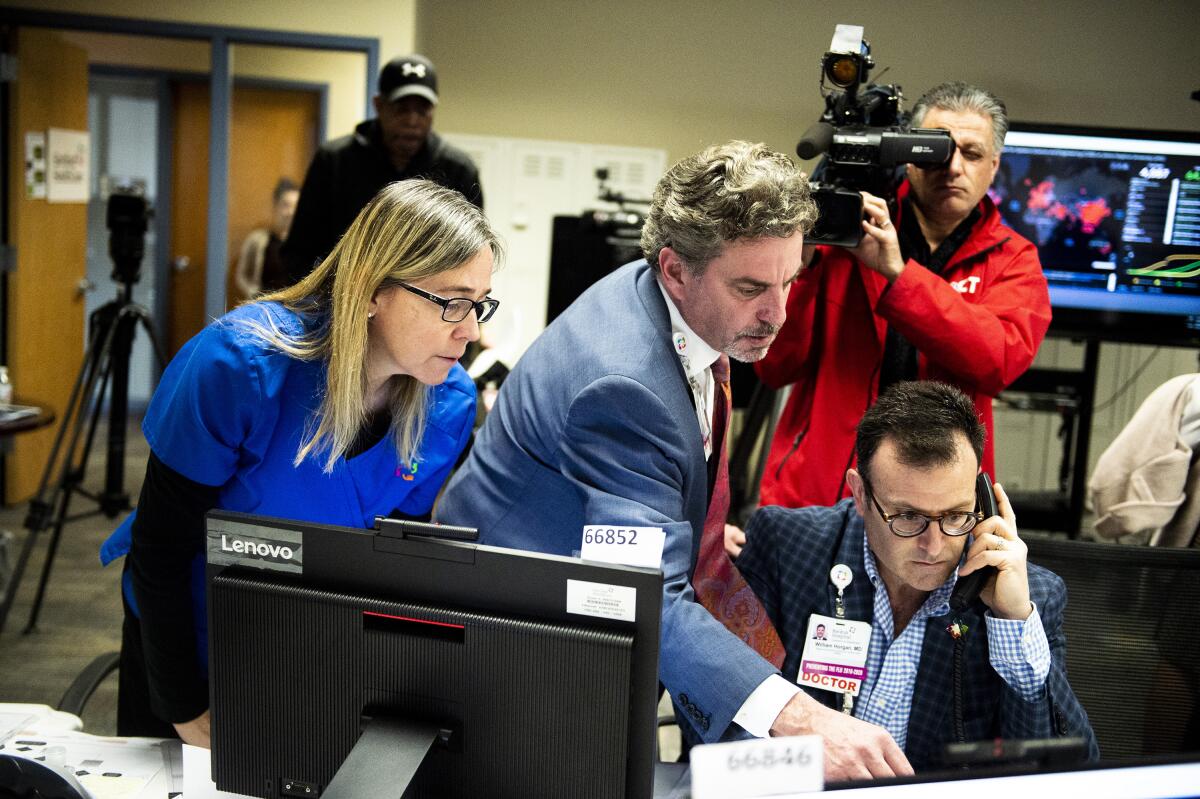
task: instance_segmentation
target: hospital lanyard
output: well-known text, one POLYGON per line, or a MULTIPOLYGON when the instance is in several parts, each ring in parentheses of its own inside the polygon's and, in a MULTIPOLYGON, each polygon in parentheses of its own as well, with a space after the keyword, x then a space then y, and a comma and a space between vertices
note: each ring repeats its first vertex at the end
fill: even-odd
MULTIPOLYGON (((853 575, 849 567, 844 564, 837 564, 831 569, 830 578, 837 590, 835 601, 835 617, 843 620, 846 618, 844 599, 844 589, 851 583, 853 575)), ((841 710, 845 715, 853 715, 854 697, 850 692, 844 692, 842 696, 841 710)))

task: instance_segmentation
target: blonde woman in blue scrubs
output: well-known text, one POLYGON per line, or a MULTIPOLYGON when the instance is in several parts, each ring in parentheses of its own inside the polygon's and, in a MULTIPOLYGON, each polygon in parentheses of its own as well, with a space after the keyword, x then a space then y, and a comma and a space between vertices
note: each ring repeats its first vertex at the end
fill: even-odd
POLYGON ((120 671, 118 735, 180 736, 185 742, 208 746, 209 734, 204 566, 204 512, 218 508, 320 523, 372 527, 377 514, 427 519, 443 482, 466 446, 475 420, 475 388, 457 361, 499 304, 488 296, 500 242, 480 210, 457 193, 421 179, 387 185, 360 213, 331 254, 300 283, 244 305, 212 323, 186 345, 166 369, 142 425, 152 451, 137 509, 101 548, 104 563, 126 554, 123 588, 125 614, 120 671))

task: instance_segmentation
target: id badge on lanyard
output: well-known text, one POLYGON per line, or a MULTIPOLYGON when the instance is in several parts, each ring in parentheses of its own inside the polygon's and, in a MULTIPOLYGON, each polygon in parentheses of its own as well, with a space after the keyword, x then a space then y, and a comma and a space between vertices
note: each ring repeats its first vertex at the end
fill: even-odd
POLYGON ((798 684, 843 694, 842 711, 852 715, 853 697, 857 696, 866 677, 867 652, 871 636, 871 626, 869 622, 846 620, 843 593, 852 580, 852 571, 843 564, 836 564, 830 572, 830 578, 837 589, 834 617, 816 614, 810 616, 797 680, 798 684))

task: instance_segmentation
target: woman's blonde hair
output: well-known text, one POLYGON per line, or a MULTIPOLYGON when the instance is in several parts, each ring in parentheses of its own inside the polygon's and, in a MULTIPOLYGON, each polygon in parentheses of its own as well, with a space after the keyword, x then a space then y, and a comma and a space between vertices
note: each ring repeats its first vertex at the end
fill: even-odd
MULTIPOLYGON (((351 446, 367 422, 365 399, 369 304, 378 291, 400 281, 414 281, 462 266, 487 246, 498 263, 503 249, 482 211, 458 193, 426 180, 407 180, 388 184, 364 207, 326 259, 299 283, 257 299, 277 302, 306 318, 307 333, 297 336, 286 333, 270 320, 266 326, 249 324, 258 335, 284 353, 304 361, 325 360, 327 384, 320 405, 303 436, 294 461, 297 466, 307 457, 323 456, 326 474, 351 446)), ((391 435, 402 464, 415 460, 424 431, 429 388, 410 375, 394 375, 390 381, 391 435)))

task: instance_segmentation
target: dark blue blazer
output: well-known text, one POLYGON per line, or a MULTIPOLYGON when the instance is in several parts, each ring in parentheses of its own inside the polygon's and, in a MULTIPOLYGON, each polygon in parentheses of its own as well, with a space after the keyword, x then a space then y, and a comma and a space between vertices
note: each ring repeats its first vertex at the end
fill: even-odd
MULTIPOLYGON (((736 564, 763 603, 781 637, 787 653, 782 674, 794 680, 798 672, 810 614, 833 615, 836 590, 828 578, 831 567, 839 562, 851 567, 854 577, 844 596, 847 618, 870 622, 873 616, 874 590, 863 564, 863 521, 850 497, 833 506, 790 509, 768 506, 757 511, 746 527, 747 543, 736 564)), ((1027 703, 991 668, 983 603, 979 602, 958 616, 968 627, 964 657, 964 728, 966 741, 1084 736, 1088 741, 1091 759, 1100 756, 1087 715, 1068 683, 1065 667, 1065 640, 1061 626, 1067 595, 1063 580, 1048 570, 1029 563, 1028 571, 1031 599, 1037 605, 1053 659, 1042 697, 1027 703)), ((951 620, 950 615, 928 619, 907 730, 906 754, 916 771, 939 767, 943 745, 955 741, 953 714, 953 639, 946 629, 951 620)), ((810 695, 830 707, 840 707, 838 694, 803 686, 810 695)))
POLYGON ((777 670, 729 631, 694 599, 690 582, 707 508, 707 466, 691 391, 671 341, 670 317, 653 269, 641 261, 624 266, 591 287, 543 332, 508 375, 467 460, 450 482, 437 506, 438 521, 478 527, 481 543, 565 555, 578 554, 585 524, 612 524, 662 527, 666 534, 662 565, 664 581, 659 677, 676 701, 676 710, 688 731, 706 743, 743 733, 731 720, 754 688, 777 670))

